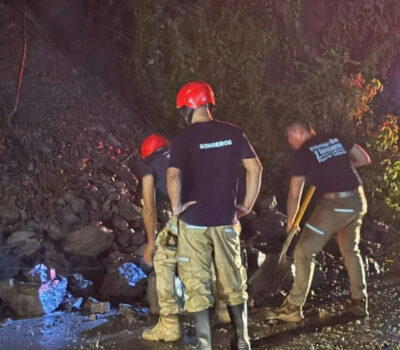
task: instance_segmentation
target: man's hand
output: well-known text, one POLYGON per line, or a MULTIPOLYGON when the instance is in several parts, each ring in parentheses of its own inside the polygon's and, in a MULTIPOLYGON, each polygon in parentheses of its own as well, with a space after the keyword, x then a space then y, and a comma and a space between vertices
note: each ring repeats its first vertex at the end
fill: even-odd
POLYGON ((252 210, 246 207, 242 204, 236 204, 235 206, 237 210, 236 213, 238 219, 239 219, 244 216, 248 215, 251 211, 252 210))
POLYGON ((177 207, 173 208, 172 207, 173 215, 178 215, 184 212, 188 207, 197 203, 197 201, 191 201, 187 202, 182 205, 178 205, 177 207))
POLYGON ((143 256, 145 263, 149 266, 153 266, 153 260, 154 248, 154 244, 152 244, 146 243, 146 244, 143 251, 143 256))

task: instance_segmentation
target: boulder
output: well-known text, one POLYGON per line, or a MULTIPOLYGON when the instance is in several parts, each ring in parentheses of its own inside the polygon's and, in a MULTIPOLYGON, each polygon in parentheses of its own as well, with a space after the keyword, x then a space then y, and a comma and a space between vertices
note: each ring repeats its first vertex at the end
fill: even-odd
POLYGON ((92 256, 94 257, 107 250, 111 247, 114 240, 114 235, 111 230, 97 223, 93 223, 80 229, 74 231, 68 234, 63 243, 63 248, 65 252, 81 255, 92 256))
POLYGON ((105 298, 111 298, 122 302, 129 301, 130 299, 139 297, 145 294, 146 280, 146 276, 142 270, 133 263, 125 263, 116 270, 106 275, 100 290, 101 295, 105 298))
POLYGON ((63 300, 66 292, 67 282, 66 278, 56 278, 44 283, 33 283, 23 282, 12 279, 0 281, 0 297, 5 305, 19 316, 37 316, 49 313, 57 309, 63 300))

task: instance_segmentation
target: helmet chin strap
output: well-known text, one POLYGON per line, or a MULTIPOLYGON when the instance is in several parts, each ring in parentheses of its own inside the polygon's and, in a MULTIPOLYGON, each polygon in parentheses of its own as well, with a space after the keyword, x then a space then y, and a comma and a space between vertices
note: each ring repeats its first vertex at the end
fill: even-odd
POLYGON ((185 117, 185 119, 188 125, 191 125, 192 123, 192 121, 194 113, 194 109, 190 109, 190 111, 185 117))
POLYGON ((180 111, 183 116, 185 120, 188 125, 191 125, 194 113, 194 109, 191 109, 185 106, 184 107, 180 109, 180 111))

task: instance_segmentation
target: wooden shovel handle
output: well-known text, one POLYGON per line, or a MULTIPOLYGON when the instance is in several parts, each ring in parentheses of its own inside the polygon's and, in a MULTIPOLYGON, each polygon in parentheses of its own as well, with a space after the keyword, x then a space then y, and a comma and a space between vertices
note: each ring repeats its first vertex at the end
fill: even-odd
POLYGON ((315 186, 311 186, 308 190, 304 199, 295 218, 293 225, 293 227, 299 227, 301 219, 303 218, 305 211, 308 206, 311 199, 314 193, 316 188, 315 186))
POLYGON ((296 234, 301 220, 304 215, 305 211, 308 206, 311 199, 314 193, 316 188, 315 186, 311 186, 308 190, 304 199, 297 213, 292 227, 288 234, 287 238, 285 242, 279 257, 278 264, 283 260, 289 247, 291 242, 296 234))

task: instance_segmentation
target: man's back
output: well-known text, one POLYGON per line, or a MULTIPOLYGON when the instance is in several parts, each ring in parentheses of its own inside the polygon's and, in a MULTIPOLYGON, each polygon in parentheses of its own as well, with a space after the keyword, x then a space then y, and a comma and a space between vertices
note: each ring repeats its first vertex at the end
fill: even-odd
POLYGON ((236 222, 235 209, 238 181, 242 159, 255 158, 256 156, 248 141, 239 128, 227 123, 212 120, 207 122, 192 124, 177 137, 172 146, 170 166, 178 168, 182 171, 183 178, 182 189, 182 202, 196 201, 196 204, 188 208, 181 216, 184 221, 193 225, 216 226, 229 225, 236 222))

